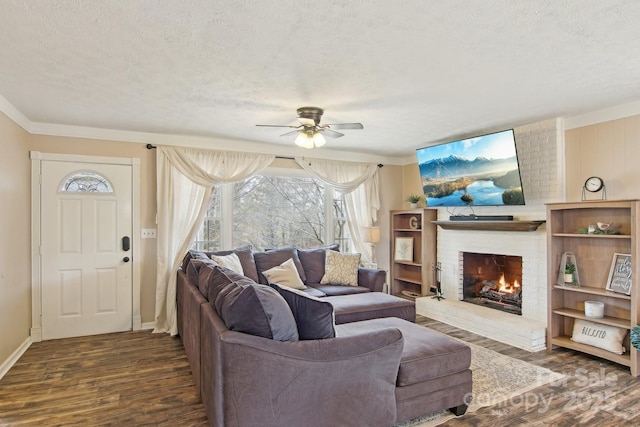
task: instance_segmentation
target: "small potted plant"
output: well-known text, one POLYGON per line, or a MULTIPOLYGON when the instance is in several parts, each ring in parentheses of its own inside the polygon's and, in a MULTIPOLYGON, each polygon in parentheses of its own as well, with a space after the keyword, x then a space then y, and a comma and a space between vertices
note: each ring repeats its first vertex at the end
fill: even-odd
POLYGON ((413 209, 417 208, 417 204, 422 200, 422 196, 417 194, 412 194, 408 196, 407 201, 412 205, 410 205, 412 209, 413 209))
POLYGON ((574 274, 576 271, 576 266, 575 264, 571 262, 567 262, 565 266, 564 277, 564 282, 568 284, 573 284, 574 282, 574 274))

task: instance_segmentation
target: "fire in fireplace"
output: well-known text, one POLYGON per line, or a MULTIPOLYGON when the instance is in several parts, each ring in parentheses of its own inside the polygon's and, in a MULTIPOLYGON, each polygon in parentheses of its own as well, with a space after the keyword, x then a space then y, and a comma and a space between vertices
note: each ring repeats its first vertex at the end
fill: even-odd
POLYGON ((519 315, 522 315, 522 257, 496 254, 484 254, 468 252, 463 252, 462 267, 463 301, 484 306, 519 315))

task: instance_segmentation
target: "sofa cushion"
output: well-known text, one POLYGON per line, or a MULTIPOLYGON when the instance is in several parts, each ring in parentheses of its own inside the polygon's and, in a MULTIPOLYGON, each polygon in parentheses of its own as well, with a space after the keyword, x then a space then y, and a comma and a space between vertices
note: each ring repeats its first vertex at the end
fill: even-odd
POLYGON ((297 327, 300 340, 308 340, 330 338, 335 337, 335 331, 334 308, 330 303, 299 290, 290 288, 276 284, 270 285, 281 295, 282 295, 292 311, 297 327))
POLYGON ((204 274, 207 274, 206 270, 209 270, 207 279, 208 283, 208 290, 206 296, 209 302, 213 304, 214 303, 219 292, 229 284, 248 278, 222 266, 218 265, 208 266, 201 269, 201 280, 205 280, 204 274))
POLYGON ((234 253, 227 255, 211 255, 211 259, 216 262, 216 263, 237 273, 244 275, 244 271, 238 255, 234 253))
POLYGON ((325 267, 326 251, 328 250, 339 251, 339 244, 333 244, 331 245, 319 248, 307 249, 297 249, 298 256, 305 273, 306 277, 305 284, 316 284, 320 282, 325 272, 325 267))
POLYGON ((186 272, 187 268, 189 264, 192 259, 210 259, 208 255, 204 252, 195 250, 191 249, 193 250, 189 250, 183 259, 181 265, 181 269, 186 272))
POLYGON ((334 284, 354 286, 358 286, 358 271, 361 255, 357 253, 353 254, 348 254, 331 251, 326 251, 325 273, 320 282, 322 284, 334 284))
MULTIPOLYGON (((414 301, 409 300, 395 296, 380 292, 365 292, 367 293, 335 296, 328 296, 323 299, 333 305, 335 313, 336 324, 339 324, 377 318, 388 317, 396 317, 415 323, 416 313, 414 301)), ((342 288, 354 288, 342 286, 342 288)))
MULTIPOLYGON (((186 265, 186 270, 185 272, 189 280, 200 288, 199 283, 199 277, 200 271, 204 265, 215 265, 215 262, 209 258, 205 256, 204 258, 192 258, 186 265)), ((208 291, 200 289, 201 293, 206 297, 208 291)))
POLYGON ((262 284, 268 284, 266 277, 261 273, 281 264, 290 258, 292 258, 298 272, 299 276, 302 281, 305 282, 306 278, 304 270, 300 262, 297 251, 293 246, 292 246, 268 250, 267 251, 254 253, 254 257, 257 270, 258 279, 257 281, 262 284))
POLYGON ((216 297, 214 307, 229 330, 240 332, 271 339, 278 341, 298 341, 298 336, 296 322, 291 310, 283 297, 276 291, 268 286, 257 284, 250 279, 245 277, 224 287, 216 297))
POLYGON ((407 321, 393 317, 388 317, 343 324, 336 326, 337 334, 342 337, 365 332, 391 327, 396 328, 402 332, 404 343, 396 385, 400 387, 407 386, 450 375, 469 369, 471 361, 471 350, 466 344, 451 337, 407 321))
POLYGON ((280 265, 264 271, 262 273, 267 279, 269 284, 276 283, 280 285, 296 289, 306 289, 306 287, 300 278, 293 260, 290 258, 280 265))
POLYGON ((225 250, 210 252, 205 252, 209 257, 212 255, 220 256, 224 256, 233 253, 237 255, 243 268, 243 274, 251 279, 256 282, 258 281, 258 276, 254 259, 254 256, 251 245, 241 247, 230 250, 225 250))

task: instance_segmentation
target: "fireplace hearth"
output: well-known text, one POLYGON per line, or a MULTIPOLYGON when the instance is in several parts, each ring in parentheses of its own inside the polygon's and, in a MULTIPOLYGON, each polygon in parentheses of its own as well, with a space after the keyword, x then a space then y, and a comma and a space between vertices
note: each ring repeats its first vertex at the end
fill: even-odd
POLYGON ((518 256, 495 254, 487 254, 468 252, 462 252, 462 273, 463 301, 518 315, 522 315, 522 257, 518 256))

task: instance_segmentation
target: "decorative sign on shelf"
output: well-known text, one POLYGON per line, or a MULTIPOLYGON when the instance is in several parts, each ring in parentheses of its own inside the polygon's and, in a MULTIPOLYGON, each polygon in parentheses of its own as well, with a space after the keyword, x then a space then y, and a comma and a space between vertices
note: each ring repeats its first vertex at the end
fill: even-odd
POLYGON ((632 277, 632 273, 631 254, 626 254, 614 253, 610 270, 606 287, 607 290, 628 295, 631 295, 632 277))

